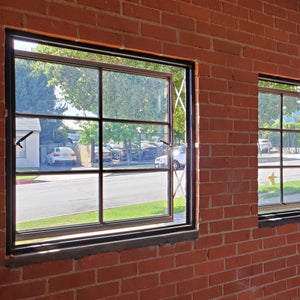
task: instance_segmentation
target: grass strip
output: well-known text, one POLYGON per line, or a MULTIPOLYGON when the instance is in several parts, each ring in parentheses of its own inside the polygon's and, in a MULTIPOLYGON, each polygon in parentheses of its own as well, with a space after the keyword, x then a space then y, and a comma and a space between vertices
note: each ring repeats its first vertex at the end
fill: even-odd
MULTIPOLYGON (((259 185, 258 190, 260 200, 261 199, 265 199, 280 196, 280 183, 276 183, 276 184, 272 186, 270 185, 259 185)), ((284 182, 283 187, 283 191, 284 195, 298 193, 300 193, 300 181, 287 181, 289 182, 284 182)))
MULTIPOLYGON (((149 217, 157 216, 166 214, 167 210, 167 200, 162 200, 160 201, 156 201, 145 203, 131 205, 120 207, 105 209, 103 213, 103 217, 105 222, 138 218, 149 217)), ((56 217, 35 220, 17 223, 17 231, 21 231, 35 229, 54 227, 82 224, 94 223, 98 222, 98 211, 90 211, 92 212, 87 212, 75 214, 56 217)), ((174 213, 179 213, 185 211, 185 200, 183 197, 174 199, 174 213)))

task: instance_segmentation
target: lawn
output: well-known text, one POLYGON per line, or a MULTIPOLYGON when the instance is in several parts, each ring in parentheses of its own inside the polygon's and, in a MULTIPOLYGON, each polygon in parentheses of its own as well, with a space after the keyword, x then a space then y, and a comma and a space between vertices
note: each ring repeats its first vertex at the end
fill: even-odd
MULTIPOLYGON (((266 199, 268 198, 280 196, 280 183, 276 183, 276 184, 272 186, 270 185, 259 185, 258 190, 260 200, 261 199, 266 199)), ((300 181, 290 181, 288 182, 284 182, 283 187, 283 192, 285 195, 289 194, 300 193, 300 181)))
MULTIPOLYGON (((130 205, 126 206, 113 208, 109 209, 105 209, 103 213, 103 218, 105 222, 120 220, 140 218, 157 216, 161 215, 166 214, 167 205, 167 201, 163 200, 161 201, 157 201, 139 204, 130 205)), ((49 218, 17 223, 17 231, 20 231, 33 229, 54 227, 71 225, 95 223, 98 222, 98 211, 92 211, 88 212, 49 218)), ((185 200, 182 196, 182 198, 176 198, 174 201, 174 213, 179 213, 185 211, 185 200)))
MULTIPOLYGON (((32 180, 37 178, 39 176, 35 175, 18 175, 17 177, 16 175, 16 180, 22 181, 23 180, 32 180)), ((39 170, 36 168, 17 168, 16 171, 19 172, 36 172, 39 170)))

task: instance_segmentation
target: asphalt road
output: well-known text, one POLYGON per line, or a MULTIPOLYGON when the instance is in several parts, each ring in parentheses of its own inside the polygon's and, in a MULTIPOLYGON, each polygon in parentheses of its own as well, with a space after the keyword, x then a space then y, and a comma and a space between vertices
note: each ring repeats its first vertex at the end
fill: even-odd
MULTIPOLYGON (((99 201, 98 196, 99 192, 98 187, 99 179, 97 175, 91 174, 80 175, 40 176, 34 183, 17 185, 17 222, 32 220, 82 212, 98 210, 99 201)), ((110 173, 104 177, 104 188, 103 192, 104 204, 103 202, 104 209, 114 207, 126 205, 167 199, 166 189, 167 181, 166 174, 162 172, 155 172, 153 173, 144 173, 140 174, 134 173, 118 175, 110 173)), ((182 190, 178 189, 177 196, 182 196, 182 190)), ((180 177, 184 171, 179 171, 178 176, 180 177)))

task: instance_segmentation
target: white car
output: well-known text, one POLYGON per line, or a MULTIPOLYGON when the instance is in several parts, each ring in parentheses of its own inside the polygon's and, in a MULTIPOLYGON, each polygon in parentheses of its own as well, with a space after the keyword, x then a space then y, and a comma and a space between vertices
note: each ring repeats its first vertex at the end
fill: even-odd
MULTIPOLYGON (((186 163, 186 149, 184 145, 183 146, 175 147, 172 152, 173 156, 173 163, 174 167, 176 170, 182 168, 184 168, 186 163)), ((168 163, 169 159, 168 160, 168 155, 162 155, 164 156, 160 156, 155 159, 155 167, 158 168, 163 168, 168 167, 168 163)))
POLYGON ((272 143, 267 139, 259 139, 258 144, 258 149, 259 153, 270 153, 270 151, 272 148, 272 143))
POLYGON ((59 163, 67 163, 76 164, 77 159, 76 154, 70 147, 56 147, 51 150, 51 151, 47 156, 47 164, 49 165, 53 165, 59 163))

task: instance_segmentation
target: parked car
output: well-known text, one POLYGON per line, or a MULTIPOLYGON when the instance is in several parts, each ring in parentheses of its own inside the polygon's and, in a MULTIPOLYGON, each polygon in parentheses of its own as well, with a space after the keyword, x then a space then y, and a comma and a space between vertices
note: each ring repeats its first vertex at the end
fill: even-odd
POLYGON ((105 147, 103 147, 102 150, 103 162, 107 162, 111 163, 112 161, 112 152, 105 147))
MULTIPOLYGON (((172 152, 173 158, 173 165, 176 170, 182 168, 184 168, 186 163, 186 149, 184 145, 178 147, 174 147, 172 152)), ((155 167, 158 168, 163 168, 168 167, 168 164, 169 160, 168 155, 162 155, 164 156, 160 156, 155 159, 155 167)))
POLYGON ((106 148, 110 151, 111 151, 112 155, 112 159, 117 160, 119 160, 121 155, 121 151, 122 151, 118 146, 110 144, 106 144, 106 148))
POLYGON ((258 149, 259 153, 269 153, 271 151, 272 147, 272 143, 267 139, 259 139, 258 144, 258 149))
POLYGON ((52 165, 60 163, 67 163, 76 164, 77 160, 76 153, 69 147, 54 147, 47 156, 47 163, 48 165, 52 165))
MULTIPOLYGON (((103 162, 112 162, 112 152, 105 147, 102 147, 102 152, 103 162)), ((95 146, 95 152, 94 156, 95 158, 95 162, 99 162, 99 147, 97 146, 95 146)))

